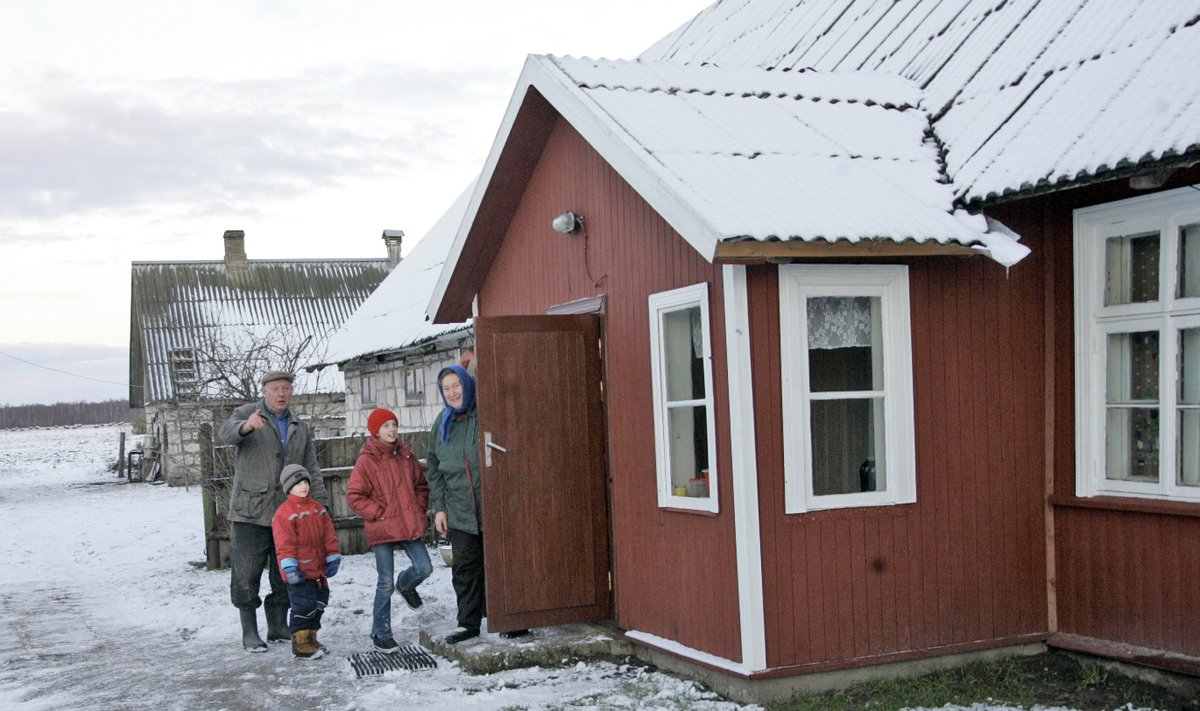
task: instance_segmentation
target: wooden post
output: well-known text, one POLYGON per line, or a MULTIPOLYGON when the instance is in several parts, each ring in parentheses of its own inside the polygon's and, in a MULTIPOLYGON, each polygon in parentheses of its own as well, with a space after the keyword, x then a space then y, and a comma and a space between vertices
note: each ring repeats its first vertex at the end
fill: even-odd
POLYGON ((212 442, 212 425, 203 422, 199 429, 199 452, 206 552, 206 568, 211 570, 221 567, 220 540, 216 530, 216 498, 213 483, 214 462, 212 442))
POLYGON ((119 435, 119 451, 117 473, 117 478, 124 477, 126 464, 125 459, 125 433, 122 431, 119 435))

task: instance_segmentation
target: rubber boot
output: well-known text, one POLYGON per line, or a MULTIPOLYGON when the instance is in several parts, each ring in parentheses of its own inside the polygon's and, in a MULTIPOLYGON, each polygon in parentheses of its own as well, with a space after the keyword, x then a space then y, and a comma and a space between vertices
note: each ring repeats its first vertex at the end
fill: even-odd
POLYGON ((268 642, 285 642, 290 641, 292 637, 287 624, 287 616, 288 608, 264 606, 267 623, 267 638, 268 642))
POLYGON ((249 652, 263 652, 267 651, 267 645, 259 636, 257 627, 256 610, 240 610, 240 615, 242 630, 242 643, 245 650, 249 652))

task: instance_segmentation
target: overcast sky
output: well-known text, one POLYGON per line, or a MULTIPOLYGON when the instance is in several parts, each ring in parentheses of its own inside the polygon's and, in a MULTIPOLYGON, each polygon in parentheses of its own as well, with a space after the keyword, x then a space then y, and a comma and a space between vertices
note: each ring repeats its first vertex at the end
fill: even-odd
POLYGON ((196 2, 180 0, 2 0, 0 15, 0 405, 126 397, 130 261, 222 258, 224 230, 245 229, 248 258, 384 257, 383 229, 405 230, 405 252, 431 226, 482 166, 527 53, 630 58, 710 4, 705 0, 461 0, 457 2, 411 2, 407 0, 253 0, 196 2))

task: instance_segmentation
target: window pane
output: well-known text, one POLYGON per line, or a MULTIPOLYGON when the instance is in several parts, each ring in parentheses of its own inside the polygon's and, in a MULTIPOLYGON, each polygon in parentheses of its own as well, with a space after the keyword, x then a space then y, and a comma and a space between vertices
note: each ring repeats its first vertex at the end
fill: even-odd
POLYGON ((1200 486, 1200 409, 1178 409, 1179 444, 1177 455, 1177 484, 1184 486, 1200 486))
POLYGON ((818 496, 885 490, 885 463, 875 444, 884 442, 883 402, 881 398, 864 398, 839 400, 820 400, 811 402, 811 426, 813 481, 813 493, 818 496))
POLYGON ((1158 481, 1159 447, 1159 414, 1157 408, 1108 408, 1106 440, 1107 446, 1106 477, 1111 480, 1122 480, 1152 482, 1158 481))
POLYGON ((1147 233, 1136 235, 1114 237, 1106 240, 1106 273, 1105 306, 1158 301, 1159 254, 1159 233, 1147 233))
POLYGON ((705 398, 705 385, 702 356, 704 348, 699 306, 666 313, 662 316, 663 348, 668 401, 675 402, 705 398))
POLYGON ((1154 331, 1110 334, 1108 339, 1107 364, 1107 404, 1123 404, 1153 402, 1157 404, 1159 395, 1158 381, 1159 345, 1159 334, 1154 331))
POLYGON ((1193 223, 1180 228, 1179 253, 1179 267, 1177 291, 1176 296, 1182 298, 1200 296, 1200 224, 1193 223))
MULTIPOLYGON (((1177 446, 1176 471, 1177 483, 1186 486, 1200 486, 1200 407, 1178 407, 1177 411, 1178 442, 1177 446)), ((1200 406, 1200 328, 1180 329, 1178 335, 1177 390, 1177 403, 1181 406, 1200 406)))
POLYGON ((807 300, 809 372, 811 392, 872 391, 883 389, 881 348, 877 347, 880 336, 880 299, 876 297, 814 297, 807 300))
POLYGON ((708 427, 705 406, 680 406, 669 409, 668 431, 670 452, 672 494, 680 496, 708 496, 707 481, 696 481, 704 479, 708 468, 708 427))

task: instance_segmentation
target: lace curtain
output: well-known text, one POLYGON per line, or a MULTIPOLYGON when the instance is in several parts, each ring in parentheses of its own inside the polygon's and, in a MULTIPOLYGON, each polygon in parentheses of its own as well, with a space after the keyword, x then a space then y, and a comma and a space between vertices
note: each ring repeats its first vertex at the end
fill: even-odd
POLYGON ((871 297, 810 297, 807 301, 808 329, 808 349, 828 349, 871 346, 872 319, 871 314, 871 297))

